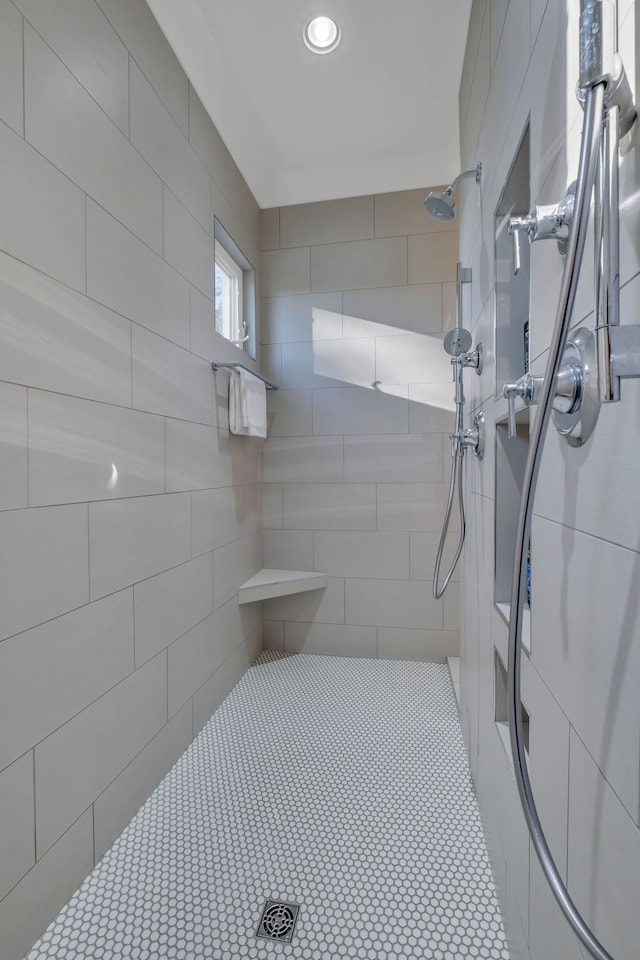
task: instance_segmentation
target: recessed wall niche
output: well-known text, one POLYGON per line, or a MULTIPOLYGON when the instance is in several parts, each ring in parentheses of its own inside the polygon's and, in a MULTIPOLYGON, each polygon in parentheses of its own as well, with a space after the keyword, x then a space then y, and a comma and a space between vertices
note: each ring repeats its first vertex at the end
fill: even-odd
MULTIPOLYGON (((508 623, 510 618, 510 606, 518 516, 529 446, 530 408, 526 407, 516 414, 516 437, 508 437, 508 424, 506 420, 496 422, 495 469, 495 556, 494 602, 503 619, 508 623)), ((526 602, 523 613, 522 645, 530 653, 530 608, 526 602)))
POLYGON ((510 217, 528 214, 530 204, 529 129, 527 125, 495 212, 495 320, 494 335, 496 366, 496 396, 501 396, 504 383, 519 379, 528 371, 528 335, 530 296, 530 244, 527 236, 522 234, 511 235, 508 230, 510 217))

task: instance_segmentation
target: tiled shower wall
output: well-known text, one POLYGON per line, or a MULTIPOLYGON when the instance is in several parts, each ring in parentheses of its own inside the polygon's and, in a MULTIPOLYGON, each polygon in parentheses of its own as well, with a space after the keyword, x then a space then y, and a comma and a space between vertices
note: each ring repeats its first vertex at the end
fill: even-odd
MULTIPOLYGON (((638 956, 637 893, 640 883, 640 620, 637 597, 640 568, 640 511, 635 479, 640 461, 639 389, 637 381, 625 381, 622 402, 602 408, 594 436, 579 450, 569 448, 552 427, 548 433, 535 507, 532 541, 531 657, 523 656, 523 702, 530 715, 529 762, 538 809, 553 852, 571 895, 615 960, 631 960, 638 956)), ((526 125, 530 124, 531 200, 540 203, 557 202, 576 175, 582 115, 574 93, 578 73, 578 3, 537 0, 474 0, 460 96, 462 167, 483 161, 483 188, 465 184, 460 230, 462 258, 474 271, 471 320, 475 335, 489 345, 493 343, 494 212, 526 125)), ((507 628, 493 604, 494 527, 503 521, 503 505, 495 500, 495 422, 506 418, 505 400, 496 400, 493 357, 490 349, 484 375, 472 381, 471 408, 482 406, 487 417, 487 451, 483 464, 467 464, 469 534, 462 579, 461 684, 463 726, 503 906, 513 960, 579 959, 583 954, 559 914, 530 846, 508 760, 495 724, 494 660, 496 653, 506 662, 507 628)), ((621 160, 622 216, 621 243, 622 323, 636 323, 640 296, 639 134, 637 124, 621 160)), ((531 247, 530 344, 534 372, 543 372, 563 266, 554 242, 531 247)), ((619 3, 621 50, 633 88, 639 89, 636 53, 639 24, 633 2, 619 3)), ((588 249, 574 320, 592 328, 592 252, 588 249)))
POLYGON ((261 566, 261 441, 229 437, 225 375, 213 375, 209 362, 236 352, 213 333, 212 226, 214 213, 257 267, 259 243, 259 209, 143 0, 16 0, 0 0, 0 538, 0 954, 3 960, 19 960, 207 719, 261 647, 260 608, 240 613, 234 598, 238 585, 261 566))
POLYGON ((269 396, 270 428, 264 456, 264 561, 268 567, 326 572, 330 578, 326 590, 265 602, 265 646, 286 651, 441 661, 458 650, 458 582, 452 583, 443 602, 432 599, 433 566, 444 513, 451 456, 448 434, 453 424, 453 388, 450 363, 442 347, 442 328, 454 324, 458 221, 441 224, 427 217, 422 204, 425 189, 266 210, 262 213, 263 321, 261 331, 265 367, 283 389, 269 396))

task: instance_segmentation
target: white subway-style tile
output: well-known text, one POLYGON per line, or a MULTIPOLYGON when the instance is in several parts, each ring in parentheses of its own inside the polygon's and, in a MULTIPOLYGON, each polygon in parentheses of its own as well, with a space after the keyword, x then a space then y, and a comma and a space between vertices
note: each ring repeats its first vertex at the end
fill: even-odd
POLYGON ((29 504, 35 506, 139 496, 163 493, 165 489, 164 448, 164 422, 160 417, 116 406, 30 389, 28 402, 29 450, 29 504))
POLYGON ((79 291, 85 291, 85 193, 9 127, 0 122, 0 206, 3 212, 0 222, 0 249, 6 253, 79 291))
POLYGON ((167 339, 185 347, 189 346, 189 283, 159 256, 100 207, 89 200, 87 204, 87 293, 91 298, 167 339))
POLYGON ((125 590, 50 621, 4 641, 0 646, 0 768, 19 757, 126 677, 133 669, 133 598, 130 590, 125 590))
POLYGON ((7 637, 67 612, 88 602, 88 537, 86 504, 0 512, 0 541, 4 545, 0 562, 0 606, 3 610, 1 638, 7 637))
POLYGON ((400 532, 358 531, 319 531, 314 532, 314 569, 340 577, 374 578, 381 580, 407 580, 409 576, 409 534, 400 532))
POLYGON ((131 324, 123 318, 5 254, 0 254, 0 378, 48 390, 126 406, 131 405, 131 324))
POLYGON ((136 584, 134 588, 135 610, 135 662, 137 667, 153 657, 207 617, 213 610, 213 571, 212 554, 208 553, 189 562, 179 565, 136 584))
POLYGON ((163 726, 167 719, 167 683, 166 656, 162 654, 139 669, 39 744, 35 751, 36 815, 36 849, 38 859, 49 849, 163 726))
POLYGON ((226 607, 221 607, 173 643, 168 649, 168 707, 169 717, 173 716, 181 707, 226 659, 230 652, 229 619, 226 607))
POLYGON ((25 134, 27 140, 75 183, 155 251, 160 251, 162 242, 162 184, 150 167, 93 99, 28 24, 25 29, 25 134))
POLYGON ((22 18, 11 0, 0 0, 0 119, 22 137, 24 127, 23 118, 23 23, 22 18))
POLYGON ((93 807, 96 861, 102 857, 148 797, 189 745, 192 739, 192 706, 190 702, 178 711, 160 731, 124 769, 94 802, 93 807))
POLYGON ((212 232, 210 205, 209 173, 176 122, 134 61, 130 61, 130 137, 133 145, 207 232, 212 232))
POLYGON ((2 467, 0 474, 0 510, 21 508, 28 505, 27 468, 27 388, 8 383, 0 383, 0 460, 2 467))
POLYGON ((228 432, 203 424, 166 418, 166 492, 172 492, 229 486, 231 482, 231 458, 228 432))
POLYGON ((189 494, 184 493, 99 502, 89 504, 89 521, 91 598, 95 599, 145 579, 173 566, 186 562, 191 557, 191 514, 189 494))
POLYGON ((35 863, 35 842, 33 757, 30 752, 0 772, 0 900, 10 891, 35 863))

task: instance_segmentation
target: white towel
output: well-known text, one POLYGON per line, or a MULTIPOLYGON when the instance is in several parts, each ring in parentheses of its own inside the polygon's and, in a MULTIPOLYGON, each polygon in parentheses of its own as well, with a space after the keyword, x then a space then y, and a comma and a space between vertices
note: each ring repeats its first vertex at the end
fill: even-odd
POLYGON ((243 370, 231 372, 229 388, 229 415, 231 432, 238 435, 254 436, 266 438, 267 417, 266 404, 266 390, 264 382, 250 373, 243 370))

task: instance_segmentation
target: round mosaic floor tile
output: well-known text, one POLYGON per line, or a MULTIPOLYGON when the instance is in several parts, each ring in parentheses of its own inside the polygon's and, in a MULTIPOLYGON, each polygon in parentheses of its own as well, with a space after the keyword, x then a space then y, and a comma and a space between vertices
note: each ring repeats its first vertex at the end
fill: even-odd
POLYGON ((229 960, 265 958, 300 960, 399 960, 508 960, 508 953, 447 666, 327 657, 266 654, 253 666, 28 955, 28 960, 229 960), (291 943, 256 937, 266 900, 300 905, 291 943))

